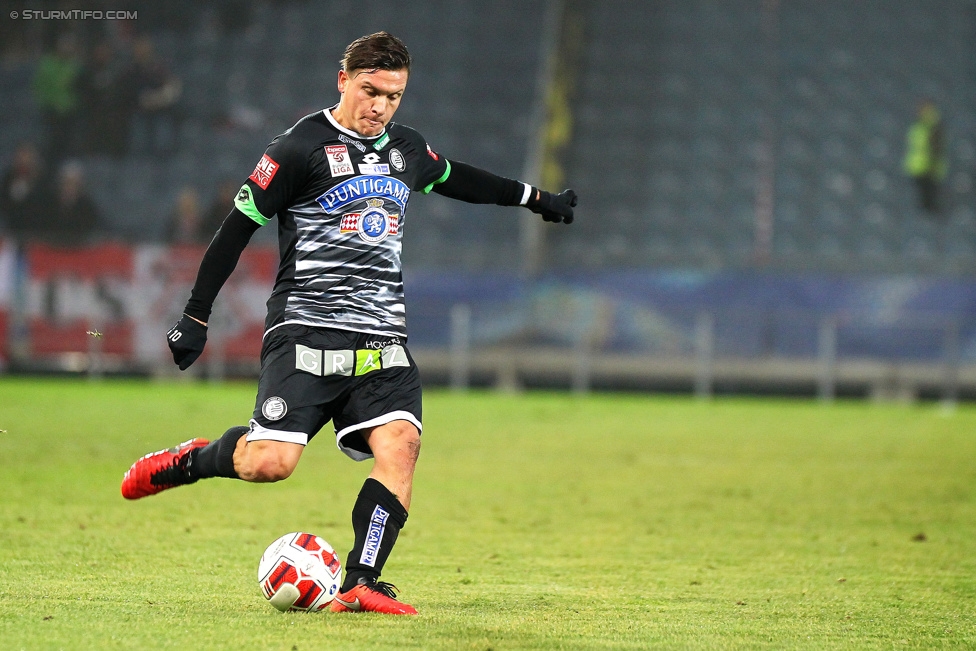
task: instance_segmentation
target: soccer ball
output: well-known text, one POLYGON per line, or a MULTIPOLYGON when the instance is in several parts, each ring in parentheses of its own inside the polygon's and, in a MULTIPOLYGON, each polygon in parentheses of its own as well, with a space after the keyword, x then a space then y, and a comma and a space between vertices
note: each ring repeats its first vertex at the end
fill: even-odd
POLYGON ((258 571, 258 580, 263 593, 273 606, 281 611, 321 611, 329 605, 338 591, 341 581, 341 563, 334 549, 323 539, 312 534, 301 532, 291 532, 279 538, 269 545, 260 559, 258 571))

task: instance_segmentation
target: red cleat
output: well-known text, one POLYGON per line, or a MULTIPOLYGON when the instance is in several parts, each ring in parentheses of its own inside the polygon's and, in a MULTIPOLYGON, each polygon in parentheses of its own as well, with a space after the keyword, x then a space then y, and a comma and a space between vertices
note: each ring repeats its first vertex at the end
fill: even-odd
POLYGON ((197 438, 185 442, 175 447, 148 454, 136 461, 124 475, 121 487, 123 497, 132 500, 155 494, 170 488, 195 482, 197 479, 190 479, 186 471, 190 451, 208 445, 209 441, 197 438))
POLYGON ((330 607, 332 612, 375 612, 396 615, 418 615, 417 610, 409 604, 402 603, 396 599, 396 588, 391 584, 383 582, 362 582, 346 592, 341 592, 334 597, 330 607))

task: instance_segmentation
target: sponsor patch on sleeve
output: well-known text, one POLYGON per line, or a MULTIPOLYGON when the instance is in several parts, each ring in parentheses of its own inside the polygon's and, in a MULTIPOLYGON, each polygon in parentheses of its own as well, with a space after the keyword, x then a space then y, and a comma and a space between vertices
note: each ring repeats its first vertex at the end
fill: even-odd
POLYGON ((252 173, 249 178, 257 184, 262 190, 266 189, 275 175, 279 168, 279 164, 277 163, 266 154, 264 154, 252 173))
POLYGON ((439 159, 439 155, 432 150, 429 144, 427 144, 426 149, 427 149, 427 153, 433 160, 438 161, 439 159))
POLYGON ((267 224, 269 220, 263 216, 255 205, 253 196, 250 187, 245 183, 239 191, 235 198, 235 207, 260 226, 267 224))

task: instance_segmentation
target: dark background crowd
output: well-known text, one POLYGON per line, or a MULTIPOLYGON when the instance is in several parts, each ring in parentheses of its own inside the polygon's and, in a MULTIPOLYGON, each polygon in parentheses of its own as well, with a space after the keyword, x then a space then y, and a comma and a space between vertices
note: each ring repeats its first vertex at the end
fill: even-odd
MULTIPOLYGON (((40 241, 63 246, 117 238, 86 189, 86 160, 105 158, 124 162, 129 155, 147 156, 158 162, 176 153, 183 112, 183 82, 155 47, 153 32, 162 30, 179 35, 189 28, 188 17, 203 5, 211 10, 216 29, 229 37, 248 28, 254 3, 248 0, 223 0, 199 2, 176 0, 145 7, 145 3, 130 3, 125 9, 142 13, 142 20, 7 20, 11 10, 54 11, 78 9, 77 3, 42 0, 29 3, 3 2, 3 18, 0 22, 0 61, 4 67, 30 66, 30 92, 41 127, 39 137, 19 139, 0 179, 0 234, 6 233, 21 242, 40 241)), ((167 211, 163 237, 170 243, 203 244, 209 241, 229 210, 239 179, 225 179, 214 187, 198 188, 192 185, 181 186, 167 211)), ((95 0, 85 3, 85 10, 120 9, 116 4, 95 0)))
MULTIPOLYGON (((976 273, 976 83, 970 69, 976 57, 976 7, 967 0, 946 0, 938 4, 888 0, 883 5, 838 0, 566 0, 423 0, 407 11, 398 0, 376 0, 368 8, 339 0, 215 0, 113 3, 89 0, 81 8, 66 0, 0 1, 0 237, 73 243, 109 238, 131 242, 208 242, 232 203, 233 195, 272 138, 304 115, 334 102, 336 65, 346 43, 363 34, 386 28, 404 39, 414 59, 410 87, 396 119, 417 128, 443 154, 557 191, 572 184, 582 198, 575 226, 534 238, 518 223, 520 212, 460 204, 432 195, 417 201, 403 248, 406 264, 466 270, 653 268, 815 270, 821 272, 976 273), (25 9, 133 10, 135 20, 13 20, 7 15, 25 9), (556 39, 544 42, 554 8, 561 10, 556 39)), ((255 241, 273 241, 274 227, 257 232, 255 241)))

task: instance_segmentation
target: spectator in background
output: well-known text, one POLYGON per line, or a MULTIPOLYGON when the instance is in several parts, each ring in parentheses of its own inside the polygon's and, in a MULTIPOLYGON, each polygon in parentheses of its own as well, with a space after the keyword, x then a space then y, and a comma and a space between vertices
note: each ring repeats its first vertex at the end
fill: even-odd
POLYGON ((224 179, 218 185, 215 197, 203 217, 201 230, 208 238, 212 238, 234 206, 234 200, 240 185, 233 179, 224 179))
POLYGON ((27 239, 37 221, 42 210, 44 175, 43 167, 38 149, 33 143, 26 142, 19 145, 15 152, 12 163, 3 175, 0 199, 0 213, 2 213, 5 230, 19 239, 27 239))
POLYGON ((76 40, 73 34, 63 34, 58 38, 55 51, 44 55, 39 62, 33 81, 34 96, 40 110, 45 129, 45 158, 54 164, 76 152, 75 139, 77 129, 79 101, 77 89, 77 82, 81 67, 78 61, 76 40))
POLYGON ((135 40, 133 47, 133 63, 125 77, 128 90, 134 98, 135 110, 133 130, 135 148, 138 153, 170 154, 176 148, 177 105, 182 93, 182 81, 170 71, 156 55, 151 37, 144 35, 135 40))
POLYGON ((83 152, 90 154, 104 154, 116 157, 124 156, 128 151, 132 117, 132 108, 124 95, 122 75, 123 71, 117 62, 116 54, 108 42, 103 41, 96 45, 80 75, 78 86, 82 104, 81 115, 83 138, 83 152))
POLYGON ((934 215, 939 212, 939 191, 941 183, 947 172, 947 162, 945 156, 945 138, 939 110, 931 100, 924 100, 919 108, 917 121, 909 128, 906 139, 906 152, 904 167, 907 174, 914 178, 918 189, 920 205, 928 213, 934 215))
POLYGON ((54 201, 46 208, 44 217, 40 220, 38 237, 54 244, 80 244, 89 241, 97 233, 99 218, 98 211, 94 202, 85 191, 83 169, 79 163, 73 161, 65 164, 60 171, 54 201))
POLYGON ((175 208, 168 223, 166 239, 168 243, 185 245, 194 244, 206 244, 212 239, 213 233, 206 234, 202 228, 203 220, 200 208, 199 195, 194 188, 186 186, 178 193, 175 208))

